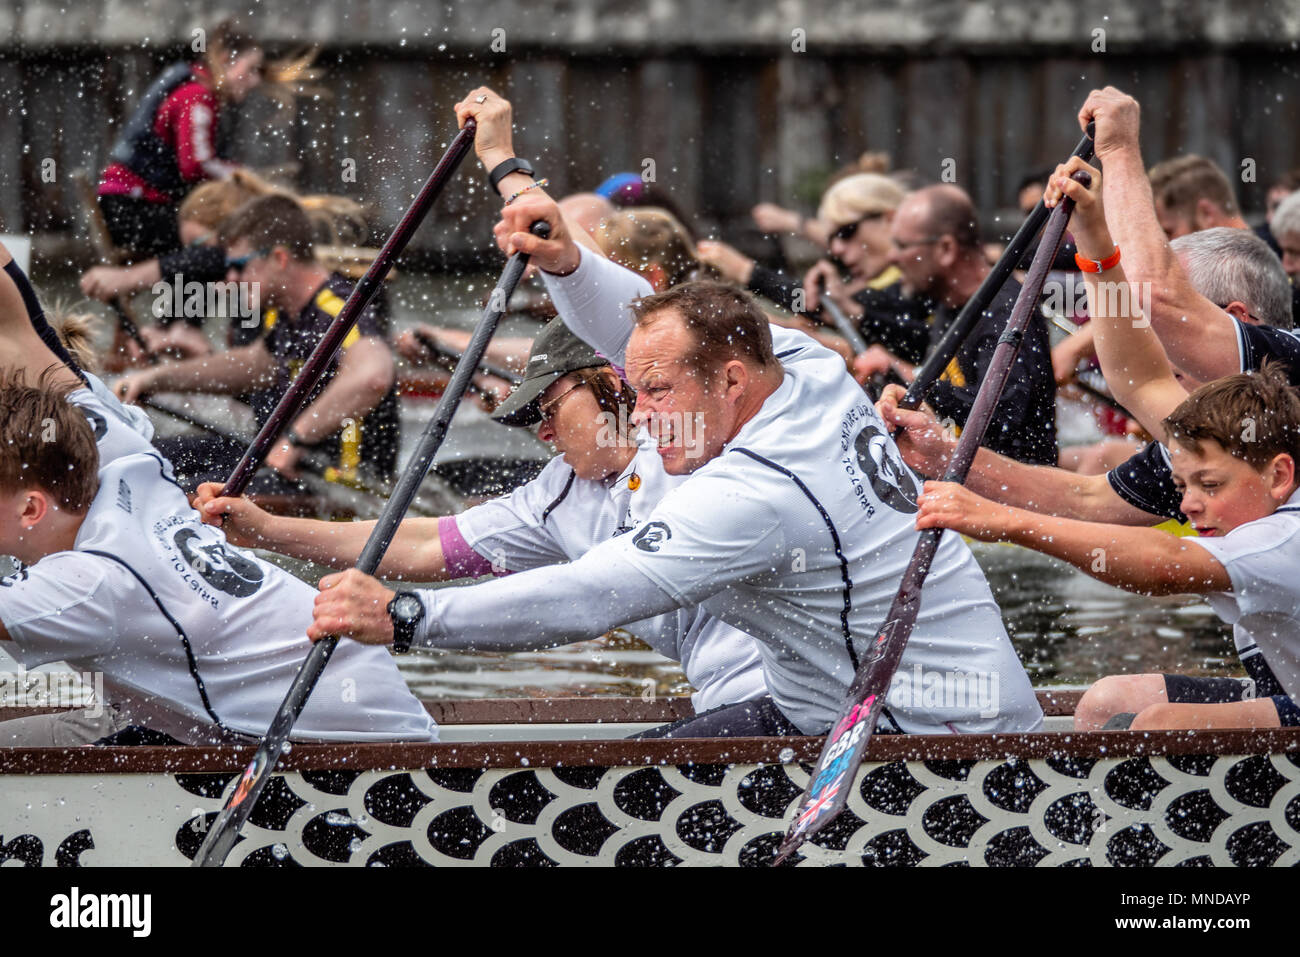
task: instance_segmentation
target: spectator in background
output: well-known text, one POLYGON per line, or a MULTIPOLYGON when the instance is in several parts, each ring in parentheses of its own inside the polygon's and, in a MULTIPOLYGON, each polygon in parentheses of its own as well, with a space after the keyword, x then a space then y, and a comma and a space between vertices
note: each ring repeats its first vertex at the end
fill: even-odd
POLYGON ((1169 240, 1200 230, 1217 227, 1248 228, 1248 224, 1242 219, 1232 185, 1225 173, 1210 159, 1195 155, 1186 155, 1161 162, 1151 168, 1148 173, 1158 220, 1169 240))
MULTIPOLYGON (((966 192, 953 184, 931 186, 907 195, 891 219, 892 261, 903 273, 902 293, 922 297, 936 304, 929 332, 932 349, 991 270, 982 252, 976 209, 966 192)), ((1046 324, 1040 312, 1034 313, 985 439, 985 447, 1026 463, 1056 465, 1058 458, 1055 415, 1055 387, 1046 324)), ((932 388, 928 400, 939 416, 964 425, 1021 288, 1018 281, 1009 278, 982 316, 939 381, 932 388)), ((855 359, 855 372, 861 382, 869 376, 893 371, 907 382, 915 375, 913 365, 875 346, 855 359)))
POLYGON ((905 194, 890 178, 879 174, 861 173, 838 180, 824 194, 816 218, 832 231, 828 247, 836 262, 822 260, 812 267, 801 282, 756 262, 723 242, 703 241, 698 244, 700 258, 726 276, 794 313, 815 312, 820 308, 821 283, 825 283, 828 295, 858 326, 867 344, 879 343, 913 364, 921 361, 930 340, 924 310, 916 303, 906 301, 901 292, 901 273, 891 263, 890 223, 905 194), (840 266, 848 272, 847 281, 841 278, 840 266))

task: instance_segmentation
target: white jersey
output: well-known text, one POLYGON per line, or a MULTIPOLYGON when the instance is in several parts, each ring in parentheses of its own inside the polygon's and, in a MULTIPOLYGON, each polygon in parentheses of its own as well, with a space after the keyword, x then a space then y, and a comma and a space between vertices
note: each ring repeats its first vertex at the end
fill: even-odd
MULTIPOLYGON (((306 632, 311 620, 315 590, 277 567, 228 544, 220 530, 202 523, 171 476, 170 467, 135 427, 131 414, 92 377, 90 387, 69 396, 93 423, 101 453, 100 486, 70 550, 50 555, 0 582, 0 618, 14 641, 18 658, 28 667, 66 659, 77 670, 104 673, 106 697, 129 719, 192 744, 263 735, 310 647, 306 632)), ((436 741, 434 722, 405 685, 386 649, 343 641, 332 657, 294 729, 294 740, 436 741)))
MULTIPOLYGON (((637 529, 667 493, 686 478, 667 475, 653 441, 643 431, 638 434, 638 450, 631 463, 615 478, 607 482, 579 479, 560 457, 551 460, 538 477, 506 496, 483 503, 455 516, 456 527, 471 548, 495 567, 515 572, 576 559, 598 544, 637 529)), ((679 661, 695 692, 691 699, 697 713, 766 694, 758 645, 751 636, 692 606, 626 625, 628 629, 662 655, 679 661)), ((531 638, 526 629, 518 629, 522 648, 531 638)))
POLYGON ((1232 583, 1232 591, 1205 594, 1206 601, 1221 619, 1232 625, 1237 653, 1250 670, 1250 658, 1260 653, 1289 696, 1300 701, 1300 587, 1294 571, 1300 563, 1300 491, 1295 492, 1285 504, 1270 515, 1235 528, 1221 537, 1191 537, 1183 539, 1207 550, 1223 565, 1232 583))
MULTIPOLYGON (((773 326, 772 335, 785 380, 718 455, 666 495, 636 532, 603 543, 572 564, 466 588, 425 593, 430 644, 473 630, 472 617, 490 607, 532 617, 539 627, 559 627, 560 616, 581 617, 599 628, 610 616, 696 605, 760 640, 768 688, 781 711, 805 733, 824 733, 834 719, 859 662, 886 615, 919 536, 914 526, 919 479, 903 463, 886 427, 838 355, 801 333, 773 326)), ((919 616, 889 696, 884 716, 901 730, 912 732, 1032 731, 1041 726, 1042 714, 982 572, 958 534, 944 533, 924 588, 919 616)), ((545 277, 553 300, 572 330, 617 363, 634 327, 626 304, 649 291, 647 284, 619 266, 584 251, 581 267, 567 278, 545 277)))

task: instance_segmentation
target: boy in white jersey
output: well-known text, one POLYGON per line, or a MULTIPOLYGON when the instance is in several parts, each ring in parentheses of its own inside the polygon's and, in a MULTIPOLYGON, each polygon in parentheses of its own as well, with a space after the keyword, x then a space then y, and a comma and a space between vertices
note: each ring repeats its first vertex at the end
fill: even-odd
MULTIPOLYGON (((1094 578, 1131 591, 1148 594, 1201 593, 1222 619, 1234 626, 1234 638, 1243 662, 1263 648, 1263 657, 1287 690, 1294 691, 1300 648, 1300 586, 1294 571, 1300 560, 1300 510, 1296 466, 1300 458, 1300 397, 1277 369, 1228 376, 1197 389, 1164 420, 1175 480, 1183 492, 1182 508, 1200 536, 1180 538, 1157 529, 1106 525, 1048 516, 996 504, 952 483, 927 482, 917 526, 951 528, 983 540, 1014 542, 1066 560, 1094 578)), ((1254 680, 1152 674, 1108 676, 1088 690, 1076 711, 1076 727, 1094 730, 1116 715, 1128 714, 1133 729, 1271 727, 1300 725, 1300 710, 1288 696, 1255 686, 1254 680)))
MULTIPOLYGON (((490 637, 489 619, 509 616, 544 634, 600 633, 613 625, 695 604, 759 639, 770 696, 761 714, 751 704, 735 706, 741 733, 821 733, 828 730, 861 657, 885 613, 917 538, 912 525, 918 480, 902 463, 879 418, 840 357, 803 334, 770 326, 750 297, 717 283, 690 283, 652 297, 647 282, 587 249, 580 250, 552 201, 532 193, 507 207, 496 232, 504 249, 530 251, 569 327, 612 361, 622 362, 638 394, 637 415, 656 437, 665 471, 690 477, 665 497, 636 532, 602 543, 574 562, 467 587, 419 593, 426 611, 417 644, 453 648, 490 637), (518 233, 538 217, 552 224, 552 240, 530 243, 518 233)), ((1025 673, 1011 646, 986 581, 966 546, 952 535, 943 540, 928 580, 921 614, 886 712, 884 726, 907 731, 1027 731, 1039 728, 1042 716, 1025 673)), ((356 570, 323 578, 310 635, 347 634, 365 642, 391 642, 392 627, 381 607, 392 593, 356 570)), ((675 733, 736 734, 727 709, 675 733)))
MULTIPOLYGON (((506 496, 486 502, 452 517, 406 519, 399 528, 377 573, 386 578, 423 582, 515 572, 578 558, 596 544, 635 530, 664 495, 682 480, 665 473, 652 443, 644 433, 629 427, 630 392, 604 358, 571 333, 557 316, 534 340, 522 383, 492 416, 507 425, 537 426, 538 436, 561 452, 535 479, 506 496)), ((680 661, 695 693, 691 699, 697 713, 765 694, 758 646, 748 635, 693 608, 630 624, 628 629, 664 656, 680 661)), ((355 563, 375 522, 337 523, 270 515, 245 498, 217 498, 221 485, 201 485, 195 503, 207 522, 221 525, 232 543, 269 549, 344 570, 355 563)), ((555 643, 534 639, 524 623, 506 621, 495 640, 475 647, 521 651, 555 643)))
MULTIPOLYGON (((0 641, 26 667, 66 659, 79 671, 103 673, 106 696, 133 723, 187 744, 246 739, 263 734, 306 653, 305 629, 310 620, 311 588, 272 565, 229 547, 220 531, 204 526, 170 475, 170 467, 149 443, 148 418, 121 405, 95 377, 80 371, 50 333, 27 281, 10 259, 3 265, 12 283, 0 287, 0 359, 12 360, 0 397, 0 551, 27 563, 0 586, 0 641), (40 387, 28 386, 33 370, 47 368, 40 387)), ((331 662, 323 677, 330 684, 308 724, 295 727, 296 740, 436 740, 436 728, 385 653, 331 662)))

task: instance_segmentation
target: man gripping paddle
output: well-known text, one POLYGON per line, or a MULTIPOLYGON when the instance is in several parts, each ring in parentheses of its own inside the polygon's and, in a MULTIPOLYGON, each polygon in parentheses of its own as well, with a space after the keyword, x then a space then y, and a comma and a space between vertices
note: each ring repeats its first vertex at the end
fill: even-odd
MULTIPOLYGON (((665 497, 635 533, 603 542, 573 562, 461 588, 417 592, 425 612, 413 643, 420 647, 501 647, 501 621, 526 622, 528 635, 599 635, 613 626, 695 604, 758 639, 770 696, 698 717, 672 732, 678 736, 823 733, 828 729, 912 552, 918 479, 903 465, 884 425, 838 356, 797 331, 771 327, 750 296, 718 283, 688 283, 653 296, 647 282, 577 243, 554 203, 544 196, 522 198, 506 208, 496 236, 505 250, 530 252, 569 327, 625 370, 638 395, 635 418, 656 436, 664 469, 689 478, 665 497), (542 242, 521 234, 538 218, 551 224, 551 239, 542 242)), ((1042 716, 1028 679, 1012 648, 983 574, 958 536, 945 536, 926 584, 922 612, 885 712, 886 727, 909 732, 1027 731, 1039 728, 1042 716)), ((309 637, 344 634, 367 643, 390 643, 393 624, 384 610, 394 594, 375 580, 352 570, 323 578, 309 637)))

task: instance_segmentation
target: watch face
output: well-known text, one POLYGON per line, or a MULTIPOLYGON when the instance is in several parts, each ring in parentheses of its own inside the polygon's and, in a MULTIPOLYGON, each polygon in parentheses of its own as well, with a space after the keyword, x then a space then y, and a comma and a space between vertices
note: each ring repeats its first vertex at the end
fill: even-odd
POLYGON ((422 605, 418 597, 412 594, 401 594, 393 602, 394 615, 408 621, 418 618, 422 610, 422 605))

